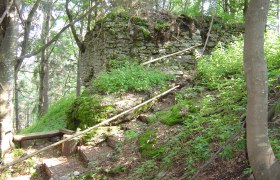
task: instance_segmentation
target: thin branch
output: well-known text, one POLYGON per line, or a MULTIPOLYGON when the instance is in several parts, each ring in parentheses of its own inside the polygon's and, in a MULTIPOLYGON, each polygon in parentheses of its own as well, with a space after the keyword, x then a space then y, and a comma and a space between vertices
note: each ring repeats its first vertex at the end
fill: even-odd
POLYGON ((58 39, 62 33, 66 30, 72 25, 73 25, 84 18, 90 13, 94 10, 95 7, 93 7, 90 9, 85 13, 81 16, 64 27, 54 36, 52 40, 51 40, 47 43, 41 47, 37 50, 35 50, 29 54, 16 58, 19 59, 29 58, 40 53, 42 51, 49 47, 51 44, 58 40, 58 39))
POLYGON ((214 19, 214 15, 213 13, 212 17, 209 29, 208 31, 206 40, 203 48, 201 54, 202 56, 204 54, 207 44, 209 40, 210 35, 213 24, 214 19))
POLYGON ((42 152, 52 148, 63 143, 80 136, 85 134, 86 133, 91 131, 96 128, 101 126, 106 125, 128 113, 137 109, 147 104, 156 100, 157 99, 162 97, 180 87, 179 85, 176 86, 152 98, 136 106, 121 113, 106 120, 83 131, 78 132, 75 134, 67 138, 50 145, 43 148, 39 150, 27 155, 20 158, 1 167, 0 166, 0 171, 5 170, 5 169, 21 162, 42 152))
POLYGON ((39 4, 41 1, 42 0, 37 0, 30 11, 27 17, 27 18, 26 22, 29 23, 30 21, 30 24, 35 13, 38 8, 39 4))
MULTIPOLYGON (((24 38, 21 47, 21 57, 25 55, 27 50, 29 39, 31 28, 31 24, 33 17, 35 13, 38 8, 41 1, 42 0, 37 0, 33 6, 29 13, 26 22, 25 20, 24 33, 24 38)), ((22 64, 24 59, 22 57, 21 59, 17 58, 16 61, 15 68, 15 72, 18 72, 22 64)))
POLYGON ((20 10, 18 5, 15 1, 15 5, 18 15, 19 15, 19 19, 20 19, 23 25, 25 25, 25 21, 21 13, 20 14, 20 10))
POLYGON ((33 71, 21 70, 20 71, 20 72, 27 73, 33 73, 31 74, 35 73, 33 71))
POLYGON ((12 7, 13 1, 14 0, 11 0, 11 1, 6 8, 6 9, 2 15, 0 19, 0 23, 1 25, 3 21, 5 17, 6 17, 10 10, 11 5, 12 7))

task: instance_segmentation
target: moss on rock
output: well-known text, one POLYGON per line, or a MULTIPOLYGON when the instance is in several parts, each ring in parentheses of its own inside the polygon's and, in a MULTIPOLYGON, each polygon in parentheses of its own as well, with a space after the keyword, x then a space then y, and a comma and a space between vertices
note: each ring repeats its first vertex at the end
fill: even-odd
POLYGON ((156 157, 163 153, 163 148, 160 146, 156 147, 156 140, 157 134, 155 130, 151 128, 150 128, 144 132, 139 138, 139 142, 138 140, 139 145, 139 149, 142 156, 142 157, 147 158, 151 158, 156 157))
POLYGON ((67 128, 74 130, 78 128, 84 129, 88 127, 92 126, 108 118, 108 114, 113 110, 113 106, 107 106, 101 105, 101 100, 99 96, 97 95, 90 95, 86 93, 84 93, 84 94, 77 98, 75 100, 71 107, 67 113, 67 120, 66 124, 67 128))
POLYGON ((167 125, 172 126, 178 124, 183 124, 184 121, 188 114, 194 113, 199 111, 199 108, 195 106, 194 102, 192 101, 184 101, 171 107, 170 109, 163 111, 158 112, 150 117, 149 120, 150 122, 159 121, 164 124, 167 125))

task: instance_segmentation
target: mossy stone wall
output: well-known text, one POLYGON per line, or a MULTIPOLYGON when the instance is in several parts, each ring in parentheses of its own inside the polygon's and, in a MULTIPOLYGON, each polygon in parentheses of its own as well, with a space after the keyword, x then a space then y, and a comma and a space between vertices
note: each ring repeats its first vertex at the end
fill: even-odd
MULTIPOLYGON (((122 56, 135 58, 142 62, 146 61, 182 50, 198 44, 202 43, 210 21, 206 19, 202 20, 193 20, 197 26, 190 36, 189 26, 183 21, 177 21, 164 23, 163 29, 158 29, 160 24, 156 22, 165 22, 166 20, 155 20, 143 19, 139 17, 130 17, 120 14, 118 15, 111 15, 97 22, 94 29, 86 34, 84 42, 86 49, 82 55, 81 64, 81 76, 83 85, 87 85, 104 69, 106 64, 109 60, 118 58, 122 56), (174 27, 174 22, 177 23, 174 27)), ((213 30, 208 43, 207 47, 211 49, 220 41, 229 42, 232 36, 240 33, 240 29, 236 30, 236 28, 231 26, 227 29, 221 30, 218 27, 219 21, 218 19, 214 21, 213 30)), ((172 61, 176 60, 183 65, 193 64, 195 59, 195 52, 193 49, 192 51, 184 53, 171 57, 172 61)), ((199 52, 202 48, 197 48, 199 52)))

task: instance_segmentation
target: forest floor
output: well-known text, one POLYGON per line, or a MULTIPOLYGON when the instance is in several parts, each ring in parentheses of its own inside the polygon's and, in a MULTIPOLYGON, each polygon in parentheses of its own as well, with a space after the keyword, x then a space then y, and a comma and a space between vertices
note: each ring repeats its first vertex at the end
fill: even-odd
MULTIPOLYGON (((194 77, 196 70, 177 66, 166 66, 170 68, 161 68, 161 70, 171 72, 176 76, 176 80, 169 82, 170 88, 176 84, 182 84, 181 88, 165 96, 142 109, 127 116, 108 126, 99 128, 86 135, 79 144, 79 155, 83 154, 84 159, 75 154, 68 157, 62 157, 60 147, 47 151, 8 170, 11 175, 7 179, 47 179, 46 170, 52 171, 52 179, 169 179, 190 179, 199 169, 199 174, 194 178, 203 180, 242 179, 252 179, 252 173, 246 155, 242 115, 246 112, 242 102, 238 107, 232 106, 241 103, 240 97, 232 94, 237 92, 233 91, 223 97, 218 90, 214 90, 196 83, 194 77), (202 168, 216 151, 220 151, 208 165, 202 168), (224 147, 225 143, 234 136, 234 138, 224 147), (223 101, 227 100, 222 105, 216 102, 223 101)), ((152 97, 163 89, 155 88, 145 93, 124 93, 105 97, 103 103, 114 104, 118 112, 128 109, 152 97)), ((35 151, 52 143, 53 140, 37 141, 34 146, 21 150, 11 152, 10 156, 21 156, 35 151)), ((274 124, 273 128, 279 128, 279 124, 274 124)))

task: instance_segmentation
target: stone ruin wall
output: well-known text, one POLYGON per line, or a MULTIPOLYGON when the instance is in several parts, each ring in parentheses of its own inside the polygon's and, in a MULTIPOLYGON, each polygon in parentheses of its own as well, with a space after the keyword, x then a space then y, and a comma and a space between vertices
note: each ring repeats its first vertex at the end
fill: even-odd
MULTIPOLYGON (((93 30, 87 33, 84 42, 86 49, 82 55, 81 64, 81 76, 83 85, 87 85, 94 78, 103 70, 105 69, 105 64, 110 60, 117 57, 126 56, 139 59, 143 62, 188 48, 192 46, 200 44, 205 41, 211 19, 209 18, 203 21, 199 20, 195 20, 196 28, 192 30, 191 35, 188 26, 182 26, 182 22, 178 22, 178 27, 181 27, 179 31, 168 31, 168 38, 165 37, 161 38, 155 38, 156 34, 152 31, 148 38, 141 29, 143 25, 131 22, 128 22, 132 19, 125 21, 123 17, 117 16, 112 18, 106 18, 98 23, 93 30)), ((229 26, 224 24, 222 28, 220 21, 217 17, 214 22, 210 37, 207 46, 208 52, 221 41, 227 43, 233 40, 232 39, 233 35, 239 35, 244 29, 242 25, 229 26)), ((187 52, 170 57, 169 59, 176 60, 182 65, 195 64, 195 50, 191 51, 187 52)), ((200 52, 203 47, 200 47, 195 49, 200 52)), ((164 31, 159 34, 164 37, 164 31)))

